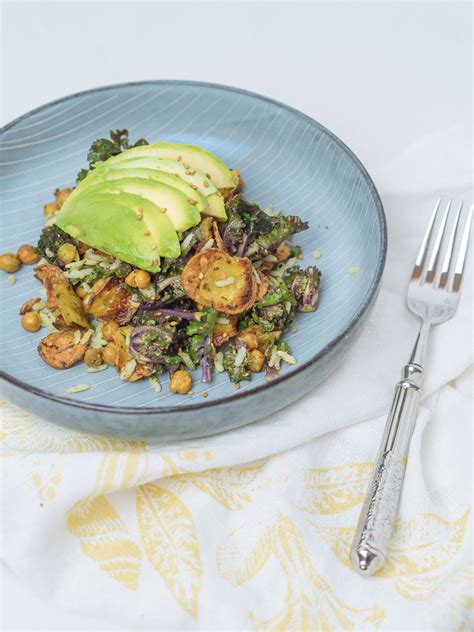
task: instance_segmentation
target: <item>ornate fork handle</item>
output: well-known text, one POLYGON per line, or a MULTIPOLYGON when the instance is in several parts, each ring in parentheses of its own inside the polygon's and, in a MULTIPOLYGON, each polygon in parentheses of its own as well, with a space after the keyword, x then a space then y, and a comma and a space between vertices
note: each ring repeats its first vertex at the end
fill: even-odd
POLYGON ((409 363, 403 368, 401 381, 396 385, 394 397, 386 424, 381 446, 367 496, 362 508, 351 551, 351 558, 355 568, 361 575, 370 575, 380 569, 384 564, 401 493, 410 441, 415 423, 423 379, 423 370, 421 361, 424 357, 429 324, 423 324, 409 363))

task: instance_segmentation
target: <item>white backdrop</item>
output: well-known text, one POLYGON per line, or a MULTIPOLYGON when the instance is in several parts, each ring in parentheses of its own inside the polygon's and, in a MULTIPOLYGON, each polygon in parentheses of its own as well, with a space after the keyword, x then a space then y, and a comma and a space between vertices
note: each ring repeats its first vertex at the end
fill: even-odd
MULTIPOLYGON (((471 55, 472 27, 470 3, 417 3, 259 2, 184 3, 175 1, 171 3, 109 2, 4 2, 2 9, 2 119, 4 123, 35 107, 66 94, 106 84, 147 79, 192 79, 218 82, 253 90, 280 100, 307 113, 331 129, 355 151, 370 172, 383 196, 392 230, 396 230, 396 220, 391 213, 400 191, 420 197, 429 190, 448 194, 451 187, 467 191, 471 187, 472 159, 472 78, 471 55)), ((4 629, 110 629, 110 624, 53 609, 29 593, 7 569, 3 569, 2 601, 4 629)))

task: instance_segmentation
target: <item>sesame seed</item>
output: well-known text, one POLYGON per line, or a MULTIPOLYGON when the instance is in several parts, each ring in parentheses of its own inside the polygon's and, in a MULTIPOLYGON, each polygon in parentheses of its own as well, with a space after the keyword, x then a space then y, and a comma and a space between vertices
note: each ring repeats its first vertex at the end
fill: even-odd
POLYGON ((199 272, 198 278, 202 280, 204 278, 204 274, 201 272, 200 274, 199 272))
POLYGON ((185 172, 186 175, 192 175, 192 174, 191 170, 187 169, 185 172))
POLYGON ((152 250, 156 250, 157 249, 157 245, 156 244, 152 244, 151 248, 152 250))
POLYGON ((205 174, 208 179, 210 180, 211 178, 210 174, 208 173, 205 174))
POLYGON ((199 189, 198 188, 198 186, 194 184, 189 185, 195 190, 199 189))
POLYGON ((190 165, 185 163, 183 163, 184 168, 187 170, 189 170, 190 169, 190 165))
POLYGON ((188 198, 188 202, 193 205, 196 205, 197 204, 197 200, 191 199, 193 198, 188 198))
POLYGON ((192 390, 189 390, 187 394, 189 395, 193 395, 194 394, 194 390, 190 389, 192 390))
POLYGON ((241 386, 240 383, 235 383, 234 385, 235 389, 238 389, 236 390, 240 389, 241 386))
POLYGON ((144 234, 144 236, 148 236, 151 235, 150 231, 145 231, 144 234))
POLYGON ((209 394, 207 391, 205 391, 202 393, 202 397, 204 398, 207 398, 209 394))
POLYGON ((174 174, 176 178, 177 176, 179 179, 180 175, 181 174, 176 173, 174 174))
POLYGON ((204 187, 208 188, 209 187, 209 183, 208 181, 204 181, 204 187))
POLYGON ((181 161, 182 160, 182 156, 180 155, 178 155, 177 160, 177 161, 181 161))
POLYGON ((160 212, 162 213, 166 213, 167 212, 167 208, 160 208, 160 212))

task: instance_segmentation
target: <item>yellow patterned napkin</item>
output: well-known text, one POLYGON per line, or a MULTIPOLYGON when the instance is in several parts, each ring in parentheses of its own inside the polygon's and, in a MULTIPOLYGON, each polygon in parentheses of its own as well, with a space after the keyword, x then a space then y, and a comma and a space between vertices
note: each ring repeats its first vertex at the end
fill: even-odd
POLYGON ((472 527, 469 438, 472 434, 469 373, 424 401, 413 440, 399 516, 386 568, 371 580, 360 578, 350 569, 348 550, 370 473, 383 419, 372 420, 321 436, 281 453, 240 465, 245 455, 266 453, 264 436, 251 426, 221 437, 164 445, 109 439, 65 430, 23 412, 8 403, 2 403, 3 524, 2 537, 4 562, 35 591, 61 607, 104 619, 120 627, 167 629, 354 630, 392 629, 403 630, 472 630, 472 597, 473 567, 469 533, 472 527))

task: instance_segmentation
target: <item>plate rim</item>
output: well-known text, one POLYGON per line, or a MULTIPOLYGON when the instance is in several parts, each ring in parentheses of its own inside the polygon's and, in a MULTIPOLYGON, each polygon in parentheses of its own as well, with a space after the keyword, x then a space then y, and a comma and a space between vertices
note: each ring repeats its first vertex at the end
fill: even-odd
POLYGON ((14 386, 31 394, 67 406, 122 415, 174 415, 204 409, 211 409, 216 406, 244 399, 258 394, 298 375, 317 362, 339 344, 357 325, 376 297, 379 289, 386 262, 388 242, 386 217, 380 195, 372 179, 364 165, 351 149, 336 135, 314 118, 295 108, 275 99, 255 92, 229 85, 210 82, 174 79, 161 79, 111 84, 73 93, 48 102, 19 116, 0 128, 0 135, 23 120, 47 108, 85 95, 133 86, 151 86, 155 85, 194 86, 221 90, 245 95, 277 106, 315 126, 333 140, 357 165, 375 201, 377 213, 381 243, 376 272, 361 304, 343 331, 307 361, 296 366, 293 371, 280 376, 270 382, 266 382, 247 391, 237 392, 215 400, 198 402, 179 406, 143 407, 126 407, 84 402, 48 393, 1 370, 0 377, 14 386))

